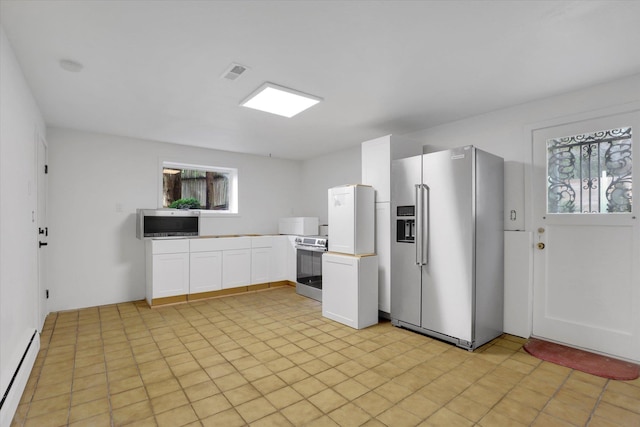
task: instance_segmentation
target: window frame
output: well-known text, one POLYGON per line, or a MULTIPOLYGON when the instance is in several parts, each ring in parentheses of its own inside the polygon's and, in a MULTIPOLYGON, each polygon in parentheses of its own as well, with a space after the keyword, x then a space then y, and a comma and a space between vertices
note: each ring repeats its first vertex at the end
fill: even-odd
POLYGON ((239 215, 238 190, 238 168, 214 166, 190 163, 172 160, 160 159, 158 167, 158 190, 157 194, 158 200, 157 204, 160 209, 163 209, 164 190, 163 185, 163 172, 164 168, 186 169, 199 170, 228 174, 230 176, 229 189, 229 209, 225 210, 195 209, 201 212, 201 216, 206 217, 227 217, 239 215))

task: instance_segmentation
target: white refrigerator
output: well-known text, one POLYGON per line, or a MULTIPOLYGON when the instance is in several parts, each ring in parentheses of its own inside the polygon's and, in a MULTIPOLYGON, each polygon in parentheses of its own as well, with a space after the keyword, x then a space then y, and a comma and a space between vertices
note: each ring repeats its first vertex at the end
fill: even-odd
POLYGON ((328 252, 324 253, 322 258, 323 290, 322 312, 323 316, 357 329, 365 328, 378 322, 378 258, 374 253, 375 231, 375 204, 373 187, 362 185, 346 185, 328 189, 328 215, 329 223, 328 252))

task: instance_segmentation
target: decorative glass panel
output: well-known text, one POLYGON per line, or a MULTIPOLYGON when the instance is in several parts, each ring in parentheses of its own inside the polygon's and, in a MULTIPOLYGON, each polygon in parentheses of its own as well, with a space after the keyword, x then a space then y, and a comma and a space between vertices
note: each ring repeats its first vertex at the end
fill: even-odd
POLYGON ((547 213, 615 213, 632 212, 632 127, 628 127, 547 140, 548 173, 547 184, 547 213))

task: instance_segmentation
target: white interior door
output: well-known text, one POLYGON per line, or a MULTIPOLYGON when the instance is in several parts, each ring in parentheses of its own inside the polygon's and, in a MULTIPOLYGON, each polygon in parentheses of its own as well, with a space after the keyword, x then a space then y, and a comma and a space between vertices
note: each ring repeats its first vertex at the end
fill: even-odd
POLYGON ((46 275, 47 267, 47 252, 46 247, 48 234, 47 217, 47 175, 45 172, 45 165, 47 165, 47 145, 45 140, 36 132, 37 166, 37 216, 38 238, 39 245, 38 254, 38 318, 37 320, 38 330, 41 331, 48 311, 47 302, 47 279, 46 275))
POLYGON ((640 228, 639 224, 640 154, 640 111, 535 130, 533 138, 534 261, 533 336, 640 362, 640 228))

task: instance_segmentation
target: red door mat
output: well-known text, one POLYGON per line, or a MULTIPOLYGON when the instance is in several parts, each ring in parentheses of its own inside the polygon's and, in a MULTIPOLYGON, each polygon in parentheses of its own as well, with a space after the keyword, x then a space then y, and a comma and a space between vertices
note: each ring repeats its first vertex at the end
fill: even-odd
POLYGON ((640 365, 611 358, 606 356, 600 355, 534 338, 530 338, 524 346, 525 351, 537 358, 594 375, 606 378, 618 380, 633 380, 639 377, 640 373, 640 365))

